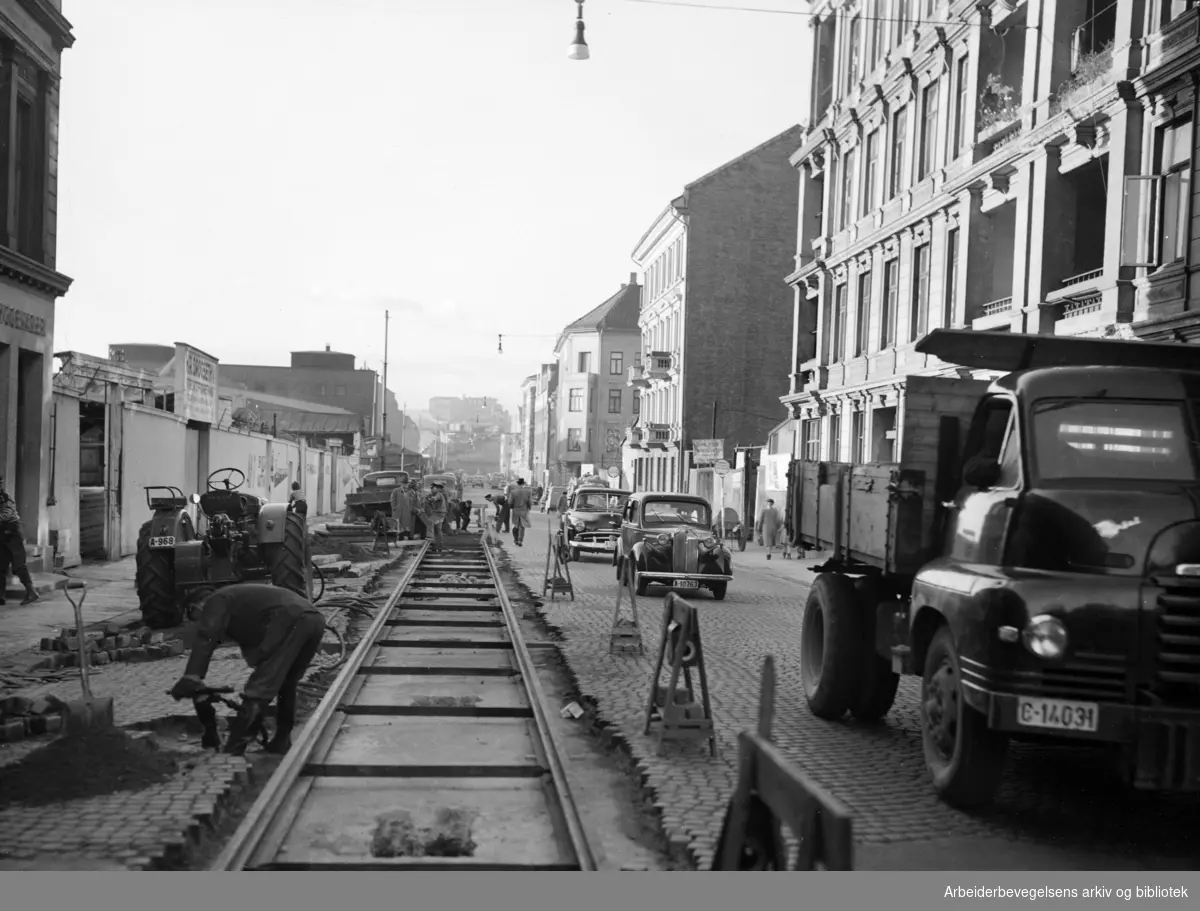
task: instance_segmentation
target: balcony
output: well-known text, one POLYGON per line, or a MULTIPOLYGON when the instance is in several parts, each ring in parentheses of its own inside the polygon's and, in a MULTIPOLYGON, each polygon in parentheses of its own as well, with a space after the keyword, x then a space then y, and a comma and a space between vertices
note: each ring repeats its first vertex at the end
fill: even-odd
POLYGON ((984 303, 980 309, 981 315, 973 320, 972 328, 976 330, 993 331, 1010 326, 1013 316, 1013 298, 1010 296, 984 303))
POLYGON ((671 376, 677 369, 676 361, 674 355, 670 352, 655 351, 648 354, 646 366, 646 375, 649 380, 669 380, 671 376))
POLYGON ((1146 42, 1146 56, 1145 71, 1149 72, 1193 49, 1200 40, 1200 9, 1193 8, 1174 19, 1156 33, 1150 36, 1146 42))
POLYGON ((646 431, 642 426, 635 424, 633 425, 627 425, 625 429, 625 434, 629 447, 633 449, 640 449, 644 448, 646 441, 646 431))
POLYGON ((644 432, 646 436, 646 442, 649 446, 657 448, 664 448, 679 441, 679 434, 669 423, 651 423, 646 425, 644 432))
POLYGON ((645 365, 641 364, 637 364, 628 368, 628 373, 627 386, 634 387, 648 387, 650 384, 645 365))

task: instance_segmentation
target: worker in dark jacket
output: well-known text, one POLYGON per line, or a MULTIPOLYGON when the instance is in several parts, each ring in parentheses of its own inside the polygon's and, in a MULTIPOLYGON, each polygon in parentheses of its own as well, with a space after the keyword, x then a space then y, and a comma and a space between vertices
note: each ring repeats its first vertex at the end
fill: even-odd
POLYGON ((0 605, 4 605, 6 600, 5 596, 10 570, 24 586, 25 596, 20 604, 25 605, 41 600, 34 587, 30 572, 26 564, 26 557, 24 535, 20 516, 13 501, 4 488, 3 479, 0 477, 0 605))
POLYGON ((293 482, 288 502, 289 510, 295 512, 302 517, 307 517, 308 507, 307 502, 303 493, 299 482, 293 482))
POLYGON ((242 756, 271 701, 278 697, 276 733, 266 748, 273 753, 284 753, 289 749, 296 720, 297 687, 320 646, 325 627, 324 617, 305 597, 289 589, 262 584, 242 583, 220 588, 204 601, 196 637, 184 675, 170 692, 177 700, 191 697, 201 690, 214 651, 223 640, 231 640, 241 648, 243 657, 254 670, 244 688, 241 709, 231 726, 226 753, 242 756))

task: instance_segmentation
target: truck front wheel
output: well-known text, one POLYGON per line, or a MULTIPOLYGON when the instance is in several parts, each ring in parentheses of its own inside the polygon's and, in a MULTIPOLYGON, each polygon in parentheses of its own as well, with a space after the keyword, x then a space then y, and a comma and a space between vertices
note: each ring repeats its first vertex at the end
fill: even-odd
POLYGON ((833 573, 822 573, 812 586, 804 610, 801 634, 801 680, 807 702, 814 715, 825 720, 836 720, 842 717, 858 697, 863 637, 861 611, 854 587, 847 577, 833 573))
POLYGON ((934 636, 927 653, 924 670, 920 714, 925 761, 932 777, 935 790, 945 803, 961 809, 970 809, 986 806, 992 802, 1001 784, 1007 752, 1008 738, 1004 733, 990 730, 983 715, 968 705, 962 696, 961 671, 952 632, 944 625, 934 636))

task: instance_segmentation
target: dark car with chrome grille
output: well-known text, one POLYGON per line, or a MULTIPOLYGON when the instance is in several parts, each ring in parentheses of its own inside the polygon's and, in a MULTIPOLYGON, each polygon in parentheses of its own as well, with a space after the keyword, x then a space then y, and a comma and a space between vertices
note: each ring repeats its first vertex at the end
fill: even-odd
POLYGON ((637 595, 645 595, 651 585, 683 590, 709 589, 716 600, 723 600, 732 577, 731 552, 711 533, 712 513, 710 503, 704 497, 674 493, 635 493, 628 498, 622 516, 620 541, 614 559, 618 579, 622 579, 626 564, 632 564, 637 595))
POLYGON ((611 554, 615 552, 620 533, 622 511, 631 492, 602 486, 585 486, 577 488, 570 498, 567 509, 560 518, 562 559, 579 561, 584 554, 611 554))

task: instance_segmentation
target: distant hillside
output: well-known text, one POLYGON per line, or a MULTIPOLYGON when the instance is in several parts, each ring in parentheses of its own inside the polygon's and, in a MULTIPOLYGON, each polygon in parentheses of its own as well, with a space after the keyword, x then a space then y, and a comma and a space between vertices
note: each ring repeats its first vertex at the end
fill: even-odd
POLYGON ((487 473, 499 470, 501 449, 500 440, 479 440, 473 449, 463 445, 451 444, 447 459, 448 467, 453 470, 460 469, 471 474, 487 473))

